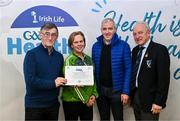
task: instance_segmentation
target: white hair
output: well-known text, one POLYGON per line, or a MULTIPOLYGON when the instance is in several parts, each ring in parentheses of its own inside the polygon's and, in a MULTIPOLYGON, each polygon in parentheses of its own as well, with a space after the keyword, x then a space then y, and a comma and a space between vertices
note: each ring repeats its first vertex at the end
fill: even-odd
POLYGON ((149 30, 150 32, 150 28, 147 22, 141 21, 137 21, 134 27, 134 29, 137 25, 142 24, 145 26, 147 32, 149 30))
POLYGON ((116 29, 116 25, 113 19, 111 18, 105 18, 103 21, 102 19, 101 26, 102 27, 104 23, 111 22, 113 23, 115 29, 116 29))

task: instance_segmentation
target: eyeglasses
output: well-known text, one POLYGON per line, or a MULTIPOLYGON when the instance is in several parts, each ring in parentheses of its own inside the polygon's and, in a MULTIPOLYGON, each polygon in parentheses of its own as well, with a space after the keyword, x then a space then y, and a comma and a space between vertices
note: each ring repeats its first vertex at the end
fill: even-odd
POLYGON ((50 37, 55 38, 59 35, 56 33, 44 32, 46 33, 42 33, 45 37, 49 38, 50 37))

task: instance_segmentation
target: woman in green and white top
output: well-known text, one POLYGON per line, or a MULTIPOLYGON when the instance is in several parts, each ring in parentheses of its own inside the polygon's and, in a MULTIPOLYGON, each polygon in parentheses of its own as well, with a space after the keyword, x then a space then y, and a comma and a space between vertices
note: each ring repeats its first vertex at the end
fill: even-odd
MULTIPOLYGON (((63 108, 65 116, 65 120, 67 121, 74 120, 78 120, 79 116, 80 118, 80 120, 89 120, 87 121, 93 120, 93 106, 98 95, 95 84, 95 82, 93 86, 64 86, 63 89, 61 98, 63 103, 63 108)), ((84 34, 80 31, 76 31, 78 32, 73 32, 69 37, 68 42, 68 46, 71 48, 72 52, 66 59, 64 65, 64 69, 65 67, 66 66, 86 66, 93 65, 92 60, 89 56, 84 53, 83 52, 84 49, 86 44, 84 34)))

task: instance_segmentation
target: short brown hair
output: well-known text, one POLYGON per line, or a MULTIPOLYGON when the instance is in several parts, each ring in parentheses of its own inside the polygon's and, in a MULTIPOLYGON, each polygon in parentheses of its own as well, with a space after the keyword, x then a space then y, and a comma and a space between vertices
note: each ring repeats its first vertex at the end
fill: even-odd
POLYGON ((75 36, 80 35, 83 37, 83 40, 86 46, 86 44, 85 37, 83 33, 80 31, 74 31, 76 32, 72 32, 69 37, 68 40, 68 45, 70 49, 72 49, 71 46, 74 40, 75 36))
POLYGON ((41 27, 40 31, 44 30, 45 29, 50 29, 55 28, 57 32, 58 35, 59 33, 58 32, 58 28, 57 27, 54 23, 50 22, 48 22, 43 25, 41 27))

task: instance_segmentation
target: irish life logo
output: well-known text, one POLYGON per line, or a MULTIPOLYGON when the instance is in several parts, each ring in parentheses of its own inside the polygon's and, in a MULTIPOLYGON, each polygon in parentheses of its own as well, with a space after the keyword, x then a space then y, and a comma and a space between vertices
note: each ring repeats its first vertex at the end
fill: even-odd
POLYGON ((29 50, 37 46, 41 43, 39 36, 40 27, 45 23, 47 22, 51 22, 55 23, 58 27, 60 35, 57 41, 54 46, 56 50, 62 53, 63 54, 68 54, 69 52, 68 43, 67 39, 71 32, 80 28, 78 24, 72 16, 65 11, 59 8, 52 6, 43 5, 41 6, 36 6, 28 9, 24 11, 18 16, 15 19, 11 26, 11 28, 10 33, 9 33, 5 36, 7 48, 7 54, 10 55, 19 55, 24 54, 29 50))

